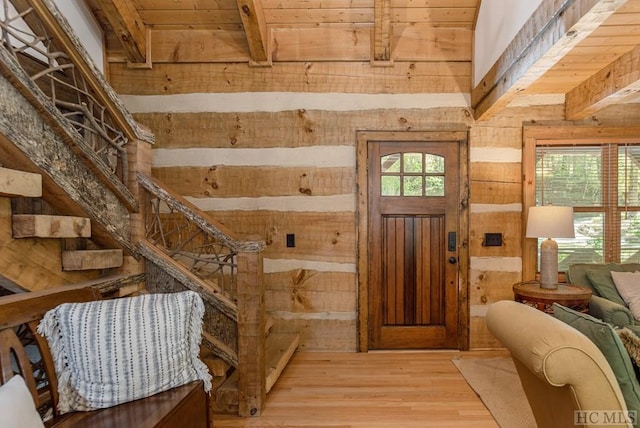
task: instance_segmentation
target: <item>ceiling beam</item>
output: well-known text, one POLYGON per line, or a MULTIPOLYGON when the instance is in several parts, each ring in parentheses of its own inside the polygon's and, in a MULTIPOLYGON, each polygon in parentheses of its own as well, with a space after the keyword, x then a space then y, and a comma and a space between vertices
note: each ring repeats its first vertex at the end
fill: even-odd
POLYGON ((150 42, 148 34, 143 21, 135 6, 135 2, 128 0, 97 0, 97 3, 112 27, 124 50, 127 58, 130 64, 144 64, 150 66, 150 42))
POLYGON ((565 103, 566 119, 571 120, 579 120, 592 115, 601 109, 610 105, 623 102, 630 97, 635 97, 640 91, 640 44, 610 64, 567 93, 565 103))
POLYGON ((267 31, 265 18, 261 0, 237 0, 237 5, 241 18, 249 47, 250 53, 252 59, 253 65, 271 65, 271 56, 268 47, 267 31))
POLYGON ((629 0, 543 0, 540 5, 486 75, 472 91, 471 98, 476 120, 484 120, 491 118, 559 61, 564 56, 589 35, 613 13, 629 0))
POLYGON ((383 63, 391 61, 391 0, 374 0, 374 15, 373 38, 373 57, 372 59, 374 63, 383 63))

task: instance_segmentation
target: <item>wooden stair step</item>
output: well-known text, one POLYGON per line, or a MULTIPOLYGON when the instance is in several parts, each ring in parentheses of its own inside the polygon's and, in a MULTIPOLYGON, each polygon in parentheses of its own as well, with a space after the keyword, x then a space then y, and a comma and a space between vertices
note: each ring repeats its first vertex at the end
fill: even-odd
POLYGON ((295 333, 271 333, 266 339, 266 347, 265 351, 266 359, 265 363, 266 377, 266 392, 269 392, 279 377, 293 355, 299 344, 299 334, 295 333))
POLYGON ((62 251, 62 271, 77 271, 84 270, 105 269, 119 267, 123 265, 123 249, 107 249, 105 250, 88 250, 66 251, 62 251))
POLYGON ((34 237, 43 238, 87 238, 91 236, 91 223, 89 218, 69 216, 22 214, 12 216, 13 238, 30 238, 34 237))
POLYGON ((217 377, 226 376, 231 366, 226 362, 220 358, 219 358, 211 351, 201 346, 201 351, 200 356, 201 360, 206 364, 212 376, 217 377))
POLYGON ((7 196, 38 197, 42 197, 42 178, 40 174, 32 173, 4 168, 0 167, 0 195, 7 196))
POLYGON ((228 375, 232 365, 219 358, 210 350, 201 345, 200 357, 207 367, 212 376, 211 383, 214 393, 211 399, 208 400, 209 404, 208 412, 210 413, 210 419, 213 420, 215 413, 238 413, 237 377, 231 382, 232 386, 224 384, 230 381, 228 375))
POLYGON ((82 285, 98 289, 104 297, 112 298, 119 297, 123 297, 132 294, 142 292, 145 288, 145 273, 139 273, 137 274, 116 274, 103 276, 75 283, 78 285, 82 285))
POLYGON ((215 391, 214 398, 210 400, 210 410, 214 413, 230 413, 237 414, 239 410, 238 389, 238 383, 239 377, 238 370, 235 370, 215 391))
MULTIPOLYGON (((266 347, 265 351, 266 357, 265 365, 266 385, 266 392, 269 392, 283 371, 299 345, 299 334, 293 333, 278 333, 272 332, 266 339, 266 347)), ((212 412, 216 413, 237 413, 239 408, 238 391, 238 370, 236 369, 215 391, 214 397, 210 402, 212 412)))

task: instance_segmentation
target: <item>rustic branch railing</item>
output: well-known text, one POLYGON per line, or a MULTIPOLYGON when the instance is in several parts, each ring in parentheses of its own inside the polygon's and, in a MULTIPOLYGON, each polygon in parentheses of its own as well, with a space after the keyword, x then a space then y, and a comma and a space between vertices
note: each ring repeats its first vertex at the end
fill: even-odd
POLYGON ((65 44, 60 42, 48 31, 43 19, 26 0, 2 0, 2 8, 0 15, 0 36, 4 47, 11 52, 23 69, 70 123, 82 138, 78 139, 97 154, 95 159, 104 162, 103 171, 108 171, 120 181, 126 184, 128 179, 126 146, 128 142, 128 138, 110 112, 109 108, 97 98, 88 81, 72 60, 72 56, 63 48, 65 44))
POLYGON ((258 253, 264 249, 264 243, 257 241, 241 241, 233 239, 228 231, 224 230, 221 225, 214 225, 214 221, 201 213, 186 200, 170 193, 151 177, 139 173, 138 182, 149 192, 145 204, 145 231, 147 240, 214 289, 220 291, 233 300, 237 298, 238 268, 238 253, 258 253))
MULTIPOLYGON (((266 373, 265 366, 266 350, 263 263, 262 252, 265 246, 264 241, 243 241, 233 238, 231 233, 181 196, 171 193, 152 177, 138 173, 138 182, 146 191, 147 195, 143 207, 145 215, 146 239, 156 248, 170 257, 216 292, 207 297, 219 299, 221 293, 235 303, 234 313, 237 324, 237 357, 235 361, 239 376, 238 384, 239 412, 240 416, 255 416, 260 414, 266 401, 266 373)), ((224 310, 228 310, 228 305, 220 305, 224 310)))
POLYGON ((175 206, 170 206, 163 200, 159 198, 154 198, 149 201, 145 219, 147 240, 164 251, 168 255, 202 280, 206 282, 214 288, 220 290, 231 298, 235 295, 237 272, 236 252, 219 241, 213 236, 208 234, 175 206))

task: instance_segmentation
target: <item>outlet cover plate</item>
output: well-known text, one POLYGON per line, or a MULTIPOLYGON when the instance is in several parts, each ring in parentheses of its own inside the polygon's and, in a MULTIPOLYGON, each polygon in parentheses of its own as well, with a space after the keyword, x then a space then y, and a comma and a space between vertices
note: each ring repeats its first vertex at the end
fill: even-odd
POLYGON ((502 246, 502 233, 485 233, 484 242, 483 246, 502 246))

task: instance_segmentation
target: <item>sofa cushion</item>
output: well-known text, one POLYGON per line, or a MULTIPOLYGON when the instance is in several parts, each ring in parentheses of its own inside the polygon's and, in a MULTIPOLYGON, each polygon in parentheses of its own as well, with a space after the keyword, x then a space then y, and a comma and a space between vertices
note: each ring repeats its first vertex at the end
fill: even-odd
POLYGON ((604 267, 609 265, 602 264, 586 263, 576 263, 569 266, 569 267, 565 273, 566 277, 566 280, 568 283, 592 289, 593 294, 599 296, 598 291, 594 289, 590 281, 587 276, 587 271, 597 269, 604 267))
POLYGON ((600 296, 599 291, 595 289, 588 277, 586 272, 593 270, 606 270, 607 272, 612 270, 621 271, 631 271, 631 272, 640 270, 640 264, 636 263, 631 263, 617 264, 613 263, 607 264, 583 263, 575 263, 570 266, 566 272, 566 279, 568 283, 585 287, 591 288, 594 294, 595 295, 600 296))
POLYGON ((197 380, 203 380, 207 391, 211 388, 209 370, 199 358, 199 347, 201 339, 204 305, 199 295, 191 291, 169 294, 148 294, 134 297, 78 303, 64 303, 47 312, 38 327, 39 333, 46 337, 53 356, 58 383, 59 398, 58 407, 61 413, 77 410, 89 410, 109 407, 155 394, 197 380))
POLYGON ((558 304, 554 303, 552 307, 554 316, 584 334, 597 346, 605 357, 615 375, 625 400, 628 410, 640 411, 640 385, 637 380, 631 359, 618 335, 610 325, 587 314, 584 314, 558 304))
POLYGON ((591 270, 587 271, 587 276, 591 283, 593 288, 596 289, 599 295, 617 304, 626 305, 625 301, 620 295, 614 283, 611 272, 619 268, 615 265, 610 265, 610 267, 591 270))
POLYGON ((640 272, 621 272, 611 271, 611 275, 616 288, 618 292, 633 315, 636 320, 640 320, 640 272))

